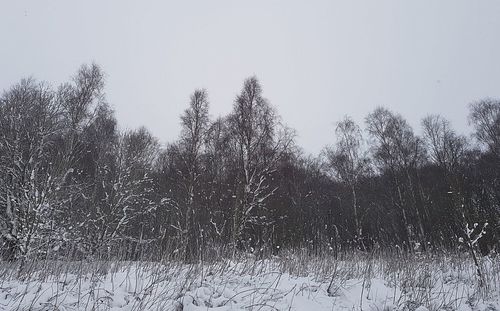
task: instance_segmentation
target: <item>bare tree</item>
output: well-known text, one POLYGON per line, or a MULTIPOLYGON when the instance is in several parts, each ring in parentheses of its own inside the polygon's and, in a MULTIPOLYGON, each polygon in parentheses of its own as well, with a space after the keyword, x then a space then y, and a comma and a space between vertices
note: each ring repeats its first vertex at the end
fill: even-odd
MULTIPOLYGON (((438 115, 429 115, 422 120, 423 133, 424 141, 426 145, 431 162, 441 169, 444 178, 440 183, 447 183, 449 188, 447 193, 451 200, 451 205, 448 209, 445 205, 442 209, 447 211, 446 216, 459 227, 464 227, 465 217, 465 200, 464 187, 465 179, 463 167, 463 163, 465 156, 467 142, 465 137, 457 135, 451 127, 449 121, 438 115)), ((445 192, 441 195, 446 196, 445 192)))
POLYGON ((185 110, 181 118, 181 124, 182 128, 181 137, 178 145, 180 149, 179 153, 182 166, 180 173, 185 195, 183 204, 185 207, 185 216, 183 232, 185 239, 184 245, 185 247, 185 260, 190 261, 197 259, 199 247, 197 229, 198 224, 196 220, 198 207, 196 205, 195 195, 200 192, 199 185, 199 179, 201 172, 201 163, 200 159, 209 126, 209 106, 208 95, 205 90, 197 90, 191 95, 189 108, 185 110))
POLYGON ((406 233, 406 240, 410 241, 414 235, 409 218, 409 213, 415 212, 417 220, 418 234, 420 238, 424 238, 425 233, 423 225, 423 214, 417 205, 417 191, 415 191, 415 179, 413 174, 424 159, 424 154, 425 150, 421 141, 413 132, 411 128, 407 123, 400 115, 396 115, 384 108, 378 108, 366 117, 367 129, 374 141, 373 152, 373 156, 378 165, 382 173, 386 172, 392 177, 397 199, 394 201, 400 210, 406 233), (409 196, 404 195, 404 192, 408 192, 409 196))
POLYGON ((204 168, 207 188, 205 204, 209 210, 208 221, 209 225, 207 229, 211 232, 212 239, 220 243, 227 241, 230 221, 228 203, 232 200, 233 186, 232 173, 234 172, 236 155, 231 147, 231 138, 228 119, 220 117, 211 123, 206 138, 206 154, 204 168))
POLYGON ((212 245, 227 244, 263 254, 278 251, 274 246, 304 247, 311 252, 338 251, 340 247, 352 245, 354 235, 368 249, 372 242, 405 244, 423 242, 453 247, 461 234, 471 247, 476 242, 482 252, 498 244, 500 193, 499 145, 500 101, 488 99, 472 104, 469 118, 475 129, 474 136, 483 148, 471 148, 465 138, 454 132, 448 121, 439 116, 428 116, 422 121, 423 138, 418 137, 402 116, 383 108, 376 109, 366 119, 372 157, 368 160, 361 131, 351 118, 346 118, 336 125, 336 143, 326 154, 327 172, 324 159, 305 156, 293 141, 293 132, 282 124, 276 111, 263 96, 262 87, 255 77, 247 79, 235 100, 231 113, 210 122, 208 112, 208 98, 206 90, 196 90, 180 119, 182 128, 179 139, 161 149, 156 139, 144 128, 119 133, 116 119, 104 96, 104 74, 96 64, 82 66, 71 80, 55 90, 32 79, 23 80, 0 96, 0 246, 5 258, 26 260, 30 255, 50 257, 71 254, 81 257, 111 255, 126 244, 128 258, 135 258, 147 244, 160 251, 177 249, 169 254, 192 262, 200 259, 212 245), (480 241, 470 239, 481 227, 480 241), (468 223, 486 223, 469 228, 468 223))
POLYGON ((89 229, 93 230, 97 235, 90 245, 91 251, 94 253, 104 246, 108 246, 116 240, 129 240, 140 243, 130 233, 131 229, 139 230, 137 235, 142 236, 143 224, 139 225, 135 222, 145 215, 152 213, 158 207, 152 196, 153 188, 151 173, 152 167, 158 153, 158 142, 144 127, 134 131, 128 131, 121 135, 114 146, 115 161, 100 168, 102 172, 98 178, 98 182, 94 185, 97 197, 95 214, 94 218, 87 219, 89 229))
POLYGON ((478 140, 480 142, 488 146, 489 150, 498 156, 500 156, 500 100, 486 99, 470 105, 470 112, 469 119, 476 129, 475 136, 478 140))
POLYGON ((270 188, 267 180, 280 158, 293 142, 293 133, 280 125, 275 111, 262 95, 262 87, 255 76, 245 80, 241 93, 236 97, 230 119, 233 141, 233 147, 238 157, 238 190, 236 196, 236 205, 234 209, 233 218, 232 240, 235 245, 243 242, 243 231, 248 223, 258 221, 252 214, 259 208, 265 207, 266 200, 275 192, 277 188, 270 188))
POLYGON ((58 234, 61 243, 70 240, 82 251, 86 251, 91 243, 97 246, 99 239, 95 236, 99 231, 92 227, 97 226, 96 217, 96 209, 101 204, 103 192, 98 189, 110 180, 105 178, 113 166, 114 160, 112 158, 118 143, 118 136, 113 112, 106 103, 104 93, 104 74, 97 64, 82 65, 70 82, 61 85, 58 89, 55 99, 62 108, 62 123, 65 130, 57 149, 62 158, 57 165, 57 191, 59 208, 57 215, 58 221, 66 228, 58 234))
POLYGON ((337 178, 349 187, 352 197, 352 206, 354 217, 356 237, 357 241, 362 241, 363 232, 362 231, 361 218, 358 209, 358 201, 357 188, 361 178, 369 172, 369 160, 363 148, 363 138, 359 127, 350 117, 346 117, 337 124, 335 131, 337 138, 337 142, 334 148, 328 149, 326 154, 329 164, 337 178))
POLYGON ((81 66, 77 73, 73 78, 71 83, 66 83, 60 86, 57 95, 57 100, 63 108, 64 114, 64 121, 68 130, 66 141, 66 159, 65 163, 68 168, 72 168, 81 157, 86 150, 85 144, 81 139, 82 134, 87 127, 90 126, 97 115, 101 106, 105 104, 104 93, 104 75, 99 66, 95 64, 81 66))
POLYGON ((422 120, 422 124, 424 135, 424 140, 427 146, 432 161, 447 171, 456 171, 463 157, 467 143, 465 137, 457 135, 453 130, 447 120, 438 115, 429 115, 422 120))
POLYGON ((55 177, 54 167, 59 159, 51 157, 53 148, 61 129, 59 121, 61 117, 61 109, 54 99, 54 94, 47 85, 28 79, 21 82, 3 94, 0 100, 0 233, 9 258, 24 258, 32 249, 33 242, 40 237, 40 231, 50 223, 51 205, 55 188, 55 177))
POLYGON ((485 99, 470 105, 469 121, 473 124, 475 131, 474 135, 479 142, 487 147, 487 151, 480 156, 478 164, 478 168, 481 173, 481 179, 475 181, 479 184, 482 183, 481 190, 481 195, 477 197, 483 197, 482 206, 477 206, 477 208, 486 211, 488 221, 491 226, 489 226, 490 230, 496 238, 492 239, 498 241, 500 236, 500 100, 496 99, 485 99))

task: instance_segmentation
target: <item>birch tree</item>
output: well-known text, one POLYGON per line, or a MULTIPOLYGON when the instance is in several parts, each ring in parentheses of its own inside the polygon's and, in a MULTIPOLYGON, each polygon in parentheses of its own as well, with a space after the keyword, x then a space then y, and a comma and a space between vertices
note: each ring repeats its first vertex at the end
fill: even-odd
POLYGON ((158 206, 153 197, 153 181, 151 175, 152 167, 157 155, 158 144, 155 138, 144 128, 123 133, 118 139, 114 148, 114 161, 100 168, 102 172, 94 185, 97 197, 95 216, 89 223, 90 227, 96 234, 90 246, 90 250, 94 253, 105 247, 109 246, 116 241, 131 241, 137 243, 141 243, 144 227, 145 216, 153 212, 158 206))
POLYGON ((361 178, 369 172, 369 160, 362 148, 363 146, 363 139, 361 129, 350 117, 346 117, 337 124, 335 131, 337 138, 337 142, 334 148, 327 150, 327 156, 329 164, 337 178, 346 185, 350 189, 352 198, 352 208, 354 217, 356 235, 355 240, 362 241, 363 234, 361 220, 361 216, 359 212, 358 193, 357 188, 361 178))
POLYGON ((199 234, 197 217, 198 211, 200 208, 197 204, 196 195, 201 191, 199 183, 199 179, 201 172, 201 163, 200 158, 202 154, 205 140, 209 126, 209 106, 208 95, 205 90, 197 90, 190 96, 190 101, 189 108, 185 110, 181 118, 181 137, 179 142, 181 161, 183 168, 181 172, 181 176, 185 192, 184 204, 185 210, 184 228, 185 246, 185 260, 192 261, 197 258, 198 254, 199 244, 198 238, 199 234))
POLYGON ((373 140, 373 156, 382 174, 389 174, 393 182, 396 197, 394 201, 401 213, 405 234, 405 240, 409 241, 414 239, 415 233, 412 227, 410 219, 411 214, 415 213, 417 229, 416 233, 419 238, 423 239, 425 235, 423 220, 425 213, 424 207, 420 207, 417 202, 419 200, 416 182, 418 179, 414 175, 418 167, 422 162, 424 155, 424 150, 422 142, 413 132, 411 128, 408 124, 400 115, 394 114, 390 111, 384 108, 378 108, 368 116, 366 120, 368 132, 373 140))
POLYGON ((232 240, 235 245, 241 245, 243 241, 243 233, 246 226, 250 223, 264 222, 263 218, 259 219, 253 215, 259 209, 264 209, 268 198, 274 194, 277 188, 270 188, 268 180, 278 161, 291 144, 293 140, 293 134, 281 125, 274 109, 263 96, 261 85, 255 76, 245 80, 241 93, 236 97, 230 119, 233 141, 233 147, 238 157, 238 187, 233 215, 232 240))
POLYGON ((472 104, 470 106, 469 122, 475 127, 475 136, 479 142, 487 146, 491 152, 495 154, 500 159, 500 100, 486 99, 472 104))
POLYGON ((38 83, 31 79, 22 81, 5 93, 0 99, 0 232, 6 255, 9 259, 24 258, 33 250, 36 241, 40 242, 40 231, 50 224, 51 202, 55 188, 54 163, 59 159, 52 157, 52 150, 61 132, 59 121, 61 117, 61 109, 54 99, 54 93, 46 84, 38 83))

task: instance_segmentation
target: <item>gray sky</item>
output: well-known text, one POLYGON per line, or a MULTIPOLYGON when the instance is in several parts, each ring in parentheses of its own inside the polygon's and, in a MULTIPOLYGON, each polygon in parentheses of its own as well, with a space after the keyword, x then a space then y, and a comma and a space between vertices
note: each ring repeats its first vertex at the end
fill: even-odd
POLYGON ((231 110, 232 103, 245 78, 255 74, 262 82, 265 95, 278 110, 284 122, 297 130, 299 144, 308 152, 316 153, 333 140, 334 123, 347 114, 362 122, 365 116, 377 106, 383 105, 404 115, 416 129, 422 117, 429 113, 439 113, 450 119, 457 130, 467 132, 467 104, 483 97, 500 97, 500 0, 333 1, 171 1, 16 1, 0 0, 0 89, 6 89, 23 77, 31 76, 57 84, 67 80, 81 64, 96 61, 107 74, 106 93, 122 128, 133 128, 144 124, 163 142, 174 140, 179 135, 179 116, 188 103, 190 93, 196 88, 207 88, 210 96, 212 116, 224 115, 231 110))

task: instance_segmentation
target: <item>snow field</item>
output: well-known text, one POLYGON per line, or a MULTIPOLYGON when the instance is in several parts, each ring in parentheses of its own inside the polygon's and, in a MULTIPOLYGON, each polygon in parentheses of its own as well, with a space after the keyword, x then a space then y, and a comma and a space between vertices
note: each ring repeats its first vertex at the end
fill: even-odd
POLYGON ((500 310, 500 263, 497 257, 485 257, 481 259, 481 269, 485 276, 481 287, 473 262, 464 254, 420 254, 405 256, 383 254, 379 255, 358 253, 347 254, 337 261, 332 256, 312 257, 296 251, 263 260, 248 255, 230 259, 222 259, 201 264, 185 264, 174 261, 157 262, 103 261, 94 262, 76 261, 28 261, 21 271, 18 264, 1 263, 0 273, 0 310, 184 310, 188 311, 257 310, 434 310, 500 310))

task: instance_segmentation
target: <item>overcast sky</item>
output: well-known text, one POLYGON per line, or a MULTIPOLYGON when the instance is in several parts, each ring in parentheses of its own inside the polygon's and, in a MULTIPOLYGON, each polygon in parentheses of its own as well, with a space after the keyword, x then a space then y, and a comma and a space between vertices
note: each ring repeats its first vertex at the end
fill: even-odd
POLYGON ((132 128, 145 125, 163 142, 171 141, 179 135, 179 116, 187 106, 190 93, 196 88, 206 88, 209 92, 212 117, 230 112, 234 98, 246 77, 256 75, 262 82, 265 97, 277 108, 285 123, 297 130, 297 141, 307 152, 316 153, 333 141, 334 124, 345 115, 351 115, 360 123, 373 108, 382 105, 400 113, 418 130, 420 119, 428 113, 439 113, 451 120, 455 128, 467 133, 467 103, 486 97, 500 97, 500 1, 494 0, 337 1, 143 1, 16 1, 0 0, 0 89, 6 89, 23 77, 32 76, 56 85, 69 79, 81 64, 96 61, 107 74, 106 98, 114 108, 121 128, 132 128))

